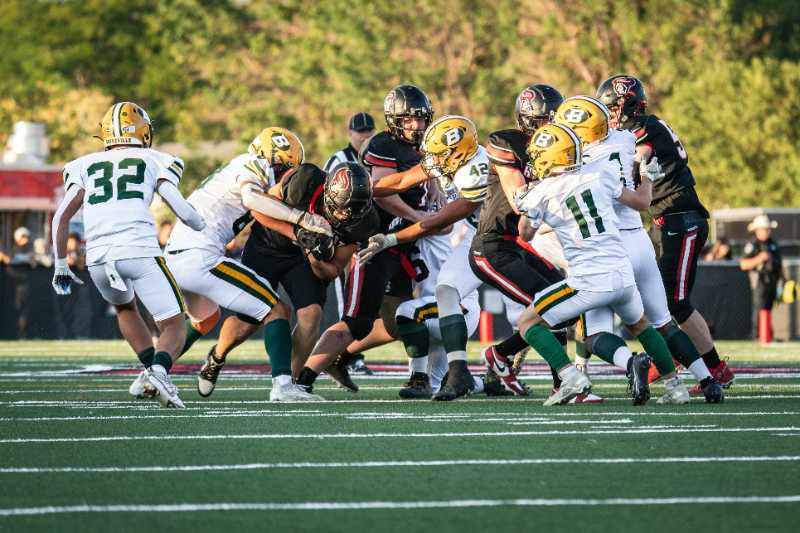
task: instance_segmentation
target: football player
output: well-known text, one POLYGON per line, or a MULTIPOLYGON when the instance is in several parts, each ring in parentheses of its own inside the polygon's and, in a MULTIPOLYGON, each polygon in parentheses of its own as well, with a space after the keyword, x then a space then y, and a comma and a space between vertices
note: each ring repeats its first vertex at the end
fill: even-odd
POLYGON ((281 302, 269 282, 250 268, 225 256, 226 244, 249 223, 252 211, 299 226, 304 230, 332 237, 330 225, 321 215, 292 207, 267 194, 268 189, 304 161, 304 149, 299 139, 287 129, 271 127, 263 130, 251 143, 247 152, 238 156, 206 178, 187 200, 203 215, 207 225, 203 230, 197 230, 182 223, 177 224, 166 246, 167 261, 186 297, 190 319, 187 325, 187 341, 183 351, 187 350, 196 339, 211 330, 220 317, 220 305, 236 313, 223 322, 217 345, 212 347, 198 377, 198 393, 204 397, 210 395, 226 354, 245 340, 263 324, 265 345, 272 367, 286 371, 273 379, 270 399, 286 396, 293 400, 311 400, 316 398, 293 385, 290 371, 291 349, 290 312, 288 306, 281 302))
POLYGON ((131 395, 140 396, 150 387, 163 407, 185 407, 168 373, 186 339, 183 324, 185 307, 179 288, 162 255, 157 238, 155 224, 149 208, 154 192, 158 192, 185 225, 199 231, 206 227, 203 218, 181 195, 177 187, 183 172, 183 162, 178 158, 151 148, 153 131, 150 119, 144 109, 132 102, 119 102, 106 111, 98 134, 106 150, 81 157, 67 164, 64 169, 65 195, 52 220, 53 249, 56 257, 53 287, 58 295, 71 294, 71 282, 82 283, 67 267, 66 249, 69 221, 82 207, 87 247, 87 263, 92 280, 104 299, 115 307, 120 330, 145 367, 131 387, 131 395), (150 333, 136 307, 136 295, 157 323, 160 335, 154 349, 150 333))
MULTIPOLYGON (((686 333, 679 328, 670 314, 652 243, 644 229, 639 211, 616 200, 613 207, 618 220, 620 236, 632 265, 637 288, 642 298, 646 316, 650 322, 663 336, 674 358, 691 371, 701 385, 707 402, 716 403, 723 400, 723 391, 714 379, 686 333)), ((635 192, 640 181, 639 167, 634 165, 636 137, 628 130, 609 128, 610 117, 609 110, 599 101, 589 96, 575 96, 566 99, 559 107, 555 115, 554 122, 571 128, 583 142, 583 163, 603 163, 609 165, 612 172, 617 172, 624 187, 635 192)), ((593 315, 598 311, 587 311, 584 317, 582 330, 587 337, 598 333, 593 315)), ((649 193, 638 207, 648 208, 652 197, 649 193)), ((647 190, 651 190, 650 183, 648 179, 644 183, 647 190)))
MULTIPOLYGON (((559 124, 549 124, 536 131, 528 146, 530 173, 541 181, 521 188, 516 197, 516 205, 525 215, 520 225, 523 235, 544 222, 554 229, 570 267, 568 278, 537 292, 532 305, 523 312, 519 320, 519 328, 530 345, 558 371, 562 381, 560 388, 544 402, 545 406, 565 403, 591 386, 588 377, 569 361, 563 347, 549 329, 570 322, 592 309, 594 334, 585 338, 589 351, 626 370, 630 381, 634 405, 646 404, 650 395, 647 377, 651 357, 646 354, 633 355, 620 337, 613 334, 613 314, 617 314, 643 345, 665 377, 666 393, 658 403, 684 403, 689 401, 688 392, 678 376, 665 341, 648 323, 636 285, 632 266, 621 241, 612 204, 614 200, 635 206, 641 203, 641 196, 624 187, 617 172, 611 172, 605 163, 582 166, 581 141, 572 130, 559 124)), ((643 173, 648 180, 654 172, 649 166, 643 173)))
MULTIPOLYGON (((409 247, 391 247, 366 262, 352 261, 347 279, 344 312, 342 320, 328 328, 321 336, 297 379, 297 383, 310 391, 319 373, 327 368, 329 374, 341 384, 355 391, 357 387, 349 378, 346 365, 330 365, 343 353, 353 340, 361 340, 369 334, 381 310, 387 286, 389 295, 401 300, 411 299, 412 280, 418 276, 408 257, 409 247)), ((417 164, 421 158, 418 149, 425 131, 433 116, 433 110, 427 95, 414 85, 400 85, 390 91, 384 99, 384 113, 387 129, 372 137, 363 151, 362 160, 369 170, 373 181, 386 175, 405 170, 417 164)), ((393 224, 415 222, 423 218, 427 191, 423 184, 398 194, 375 200, 381 224, 375 232, 388 233, 393 224)))
MULTIPOLYGON (((597 98, 605 104, 611 112, 611 127, 631 130, 636 137, 636 161, 649 161, 650 156, 656 156, 661 165, 664 175, 654 183, 652 203, 649 211, 654 221, 661 231, 661 252, 658 264, 665 289, 670 313, 679 325, 689 336, 716 380, 722 387, 727 388, 734 382, 734 375, 725 361, 720 360, 705 319, 691 304, 690 297, 695 278, 698 260, 708 234, 708 212, 701 202, 695 190, 695 179, 688 165, 688 155, 683 145, 675 133, 665 121, 652 114, 647 114, 647 99, 642 82, 633 76, 617 75, 606 79, 597 89, 597 98)), ((702 387, 699 383, 691 392, 702 393, 702 387)))

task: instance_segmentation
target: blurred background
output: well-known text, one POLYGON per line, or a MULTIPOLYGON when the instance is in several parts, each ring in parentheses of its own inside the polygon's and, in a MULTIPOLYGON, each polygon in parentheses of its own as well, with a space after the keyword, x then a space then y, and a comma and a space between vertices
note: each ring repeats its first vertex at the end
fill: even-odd
MULTIPOLYGON (((371 112, 379 129, 383 128, 382 97, 397 83, 415 83, 429 94, 437 114, 461 113, 475 120, 482 136, 499 127, 511 127, 514 98, 527 83, 548 82, 566 95, 591 93, 610 74, 629 73, 644 81, 651 111, 668 121, 685 145, 703 203, 715 212, 711 239, 694 298, 720 339, 750 337, 753 275, 740 270, 739 259, 752 235, 747 229, 757 215, 766 214, 779 224, 772 232, 783 253, 780 285, 774 325, 776 338, 798 338, 798 310, 783 282, 798 279, 796 258, 800 249, 800 182, 800 13, 796 1, 762 0, 675 1, 671 0, 460 0, 416 2, 189 0, 157 1, 133 0, 32 1, 1 0, 0 11, 0 146, 4 151, 0 174, 0 333, 0 338, 114 337, 115 320, 90 284, 69 298, 56 300, 50 289, 51 263, 48 222, 61 194, 61 165, 71 159, 102 147, 93 136, 106 108, 117 100, 134 100, 149 111, 155 126, 155 147, 183 157, 187 166, 181 186, 186 195, 215 167, 240 152, 262 128, 276 124, 294 130, 303 140, 309 160, 321 166, 333 152, 347 144, 347 120, 357 111, 371 112)), ((76 222, 70 246, 70 264, 84 278, 81 226, 76 222)), ((169 235, 169 217, 155 207, 164 238, 169 235)))

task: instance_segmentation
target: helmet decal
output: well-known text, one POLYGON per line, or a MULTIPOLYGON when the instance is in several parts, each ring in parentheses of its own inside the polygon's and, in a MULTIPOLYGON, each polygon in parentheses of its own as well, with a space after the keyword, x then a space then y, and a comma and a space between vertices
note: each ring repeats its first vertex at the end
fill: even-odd
POLYGON ((552 145, 556 140, 554 136, 550 133, 546 131, 542 131, 536 135, 533 141, 534 145, 540 148, 546 148, 552 145))
POLYGON ((384 111, 387 113, 391 113, 394 108, 394 103, 396 98, 396 94, 394 90, 391 90, 387 95, 384 102, 384 111))
POLYGON ((634 79, 627 77, 620 77, 613 80, 612 85, 613 90, 616 96, 621 97, 627 96, 631 93, 631 89, 635 86, 636 82, 634 79))
POLYGON ((271 141, 273 146, 281 150, 286 150, 290 148, 291 144, 284 134, 280 132, 274 132, 271 137, 271 141))
POLYGON ((579 124, 585 121, 589 118, 589 114, 586 110, 576 107, 571 107, 564 112, 564 117, 567 122, 574 124, 579 124))
POLYGON ((519 101, 520 111, 524 113, 533 113, 532 102, 536 99, 536 95, 533 91, 529 89, 525 89, 519 96, 519 101))
POLYGON ((457 128, 452 128, 444 132, 442 136, 441 141, 444 145, 449 146, 455 145, 463 139, 465 135, 465 132, 463 128, 455 127, 457 128))
POLYGON ((337 194, 341 192, 348 191, 350 186, 350 167, 346 166, 339 168, 331 179, 330 185, 330 189, 333 194, 337 194))

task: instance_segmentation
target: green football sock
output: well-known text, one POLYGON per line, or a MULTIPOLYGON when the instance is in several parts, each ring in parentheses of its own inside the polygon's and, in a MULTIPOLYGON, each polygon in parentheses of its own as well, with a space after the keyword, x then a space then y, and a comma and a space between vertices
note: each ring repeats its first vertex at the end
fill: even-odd
POLYGON ((138 353, 137 355, 140 361, 144 366, 145 368, 149 368, 153 363, 155 352, 154 348, 152 346, 138 353))
POLYGON ((611 364, 615 364, 614 359, 614 355, 619 348, 625 346, 625 342, 621 338, 616 335, 608 333, 600 333, 594 341, 592 347, 592 352, 603 360, 611 364))
POLYGON ((164 351, 159 351, 161 352, 156 353, 153 360, 153 365, 160 365, 164 367, 167 372, 169 372, 172 366, 172 361, 171 357, 169 353, 164 351))
POLYGON ((662 376, 675 371, 675 367, 668 347, 663 337, 652 327, 648 326, 637 338, 641 343, 644 349, 651 357, 657 369, 662 376))
POLYGON ((448 354, 454 352, 466 352, 468 337, 467 325, 463 315, 459 314, 442 317, 438 320, 441 333, 443 347, 448 354))
POLYGON ((422 323, 403 317, 398 317, 397 322, 399 335, 405 347, 406 352, 409 358, 417 358, 427 356, 429 351, 429 333, 426 325, 422 323))
POLYGON ((288 320, 282 319, 276 319, 265 324, 263 337, 265 348, 269 358, 273 377, 281 375, 291 375, 291 354, 292 350, 291 329, 288 320))
POLYGON ((194 328, 190 319, 187 319, 185 323, 186 331, 186 339, 183 347, 181 351, 181 355, 187 352, 195 342, 203 336, 201 332, 194 328))
POLYGON ((530 346, 534 348, 550 365, 554 369, 558 370, 571 364, 564 349, 552 332, 543 324, 536 324, 528 329, 525 333, 524 337, 530 346))

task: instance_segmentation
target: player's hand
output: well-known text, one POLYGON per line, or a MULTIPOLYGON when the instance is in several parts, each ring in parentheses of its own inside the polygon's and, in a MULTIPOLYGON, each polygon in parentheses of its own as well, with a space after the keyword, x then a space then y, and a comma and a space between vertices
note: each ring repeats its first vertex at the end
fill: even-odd
POLYGON ((52 285, 57 295, 67 295, 71 294, 71 285, 73 282, 79 285, 83 285, 83 283, 70 269, 65 258, 57 258, 55 264, 55 270, 52 285))
POLYGON ((368 242, 367 247, 362 250, 358 253, 358 259, 360 263, 365 263, 373 257, 385 249, 398 245, 396 234, 391 233, 387 235, 383 234, 377 234, 371 237, 368 242))
POLYGON ((652 182, 657 181, 665 176, 656 156, 653 156, 649 162, 641 161, 640 164, 640 176, 647 179, 652 182))
POLYGON ((324 218, 322 216, 305 212, 300 217, 297 224, 301 227, 309 231, 322 234, 332 238, 333 235, 331 227, 328 221, 324 218))

